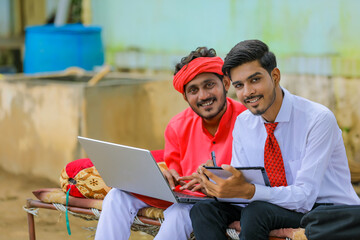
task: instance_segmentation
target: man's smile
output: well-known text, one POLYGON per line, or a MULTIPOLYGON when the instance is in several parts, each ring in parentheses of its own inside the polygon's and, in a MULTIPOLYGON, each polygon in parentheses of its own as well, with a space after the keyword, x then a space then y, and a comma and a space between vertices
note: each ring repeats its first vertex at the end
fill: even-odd
POLYGON ((244 100, 245 103, 252 104, 256 103, 263 97, 261 96, 255 96, 247 98, 244 100))
POLYGON ((213 98, 210 98, 212 99, 209 99, 202 101, 198 103, 197 104, 198 107, 206 107, 212 105, 215 101, 217 99, 213 98))

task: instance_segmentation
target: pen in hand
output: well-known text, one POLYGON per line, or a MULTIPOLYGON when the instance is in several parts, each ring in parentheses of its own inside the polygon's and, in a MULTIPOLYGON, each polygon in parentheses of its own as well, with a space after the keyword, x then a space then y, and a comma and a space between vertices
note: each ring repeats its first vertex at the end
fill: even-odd
POLYGON ((213 163, 214 167, 217 167, 216 162, 216 160, 215 151, 213 151, 211 152, 211 156, 213 163))

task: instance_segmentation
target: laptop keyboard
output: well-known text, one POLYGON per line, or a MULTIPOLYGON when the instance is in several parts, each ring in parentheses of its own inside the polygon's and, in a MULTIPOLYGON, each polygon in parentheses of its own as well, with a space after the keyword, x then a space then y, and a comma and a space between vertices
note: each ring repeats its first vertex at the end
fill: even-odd
POLYGON ((186 198, 197 199, 202 198, 204 197, 195 196, 187 194, 180 192, 174 192, 174 194, 178 197, 182 198, 186 198))

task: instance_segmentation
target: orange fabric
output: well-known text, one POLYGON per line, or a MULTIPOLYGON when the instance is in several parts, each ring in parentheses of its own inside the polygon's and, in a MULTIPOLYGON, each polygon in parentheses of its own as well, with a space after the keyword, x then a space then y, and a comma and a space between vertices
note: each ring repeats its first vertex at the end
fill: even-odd
POLYGON ((153 207, 164 209, 165 209, 172 205, 174 203, 166 201, 150 197, 134 193, 131 193, 131 194, 145 203, 153 207))
POLYGON ((223 75, 222 71, 223 61, 220 57, 198 57, 200 58, 196 58, 186 65, 181 68, 176 74, 173 79, 173 85, 175 89, 181 93, 184 93, 184 86, 200 73, 206 73, 204 72, 212 73, 216 73, 220 75, 223 75))
POLYGON ((162 149, 160 150, 152 150, 151 153, 154 158, 154 160, 158 163, 163 162, 164 160, 164 150, 162 149))

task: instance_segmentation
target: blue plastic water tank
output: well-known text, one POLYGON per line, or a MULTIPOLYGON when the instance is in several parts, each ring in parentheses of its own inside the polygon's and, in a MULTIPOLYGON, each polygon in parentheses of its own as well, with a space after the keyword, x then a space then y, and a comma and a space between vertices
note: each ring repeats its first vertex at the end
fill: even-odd
POLYGON ((80 67, 86 70, 93 70, 93 67, 99 65, 103 65, 104 61, 104 52, 101 37, 101 28, 94 26, 84 26, 80 24, 70 24, 58 27, 52 25, 33 26, 26 28, 25 39, 24 73, 32 73, 58 71, 62 71, 69 67, 75 66, 80 67))

